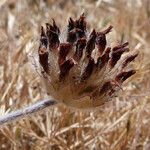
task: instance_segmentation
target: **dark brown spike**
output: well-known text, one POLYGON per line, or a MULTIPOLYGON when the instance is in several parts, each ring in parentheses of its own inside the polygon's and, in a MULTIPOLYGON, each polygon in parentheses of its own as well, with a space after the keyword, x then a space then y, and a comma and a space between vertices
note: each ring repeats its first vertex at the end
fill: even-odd
POLYGON ((117 83, 122 83, 123 82, 130 77, 136 73, 136 71, 134 70, 128 70, 130 71, 125 71, 120 73, 115 77, 115 81, 119 82, 117 83))
POLYGON ((126 58, 122 64, 122 68, 125 68, 130 62, 134 61, 134 60, 138 55, 138 53, 136 53, 136 54, 128 56, 126 58))
POLYGON ((118 46, 113 47, 112 51, 115 51, 119 49, 127 47, 129 44, 130 43, 126 42, 125 43, 117 45, 118 46))
POLYGON ((108 34, 110 31, 111 33, 111 31, 113 27, 113 26, 110 25, 110 26, 105 29, 104 31, 100 32, 97 33, 99 34, 108 34))
POLYGON ((100 53, 100 56, 104 51, 105 49, 107 44, 106 35, 106 34, 110 32, 113 27, 111 26, 108 27, 108 28, 101 32, 97 32, 96 43, 98 49, 100 53))
POLYGON ((55 50, 58 48, 60 42, 59 39, 59 34, 54 31, 50 30, 50 28, 49 24, 46 24, 47 32, 46 32, 48 39, 49 43, 48 41, 49 45, 49 49, 50 51, 55 50))
POLYGON ((49 69, 48 59, 48 55, 49 55, 47 50, 45 46, 43 45, 44 46, 40 46, 38 51, 39 55, 39 61, 45 72, 48 73, 49 69))
POLYGON ((74 29, 75 25, 75 23, 73 19, 71 18, 69 18, 68 25, 67 29, 68 27, 67 31, 68 29, 68 33, 69 32, 74 29))
POLYGON ((77 28, 81 29, 84 33, 86 30, 86 24, 84 12, 77 21, 76 19, 76 28, 77 28))
POLYGON ((59 28, 57 27, 55 22, 53 18, 53 25, 52 25, 48 23, 46 23, 46 34, 48 38, 49 48, 50 51, 54 51, 57 50, 58 47, 60 42, 59 40, 59 36, 60 32, 59 28))
POLYGON ((58 34, 54 33, 55 32, 50 32, 50 35, 48 36, 49 40, 49 49, 52 50, 57 50, 58 46, 59 48, 59 43, 60 43, 58 34))
POLYGON ((45 37, 46 35, 45 31, 43 26, 41 26, 41 37, 45 37))
POLYGON ((99 93, 101 94, 99 95, 108 94, 109 91, 112 91, 113 87, 111 82, 109 81, 108 81, 104 83, 102 87, 101 86, 99 93))
POLYGON ((82 30, 78 28, 76 28, 76 35, 77 39, 84 38, 85 36, 85 32, 82 30))
POLYGON ((113 68, 121 57, 121 55, 125 52, 129 51, 129 48, 124 48, 126 47, 115 50, 117 51, 112 51, 111 57, 110 58, 110 62, 109 63, 111 68, 113 68))
POLYGON ((76 46, 76 50, 74 56, 73 55, 74 60, 78 62, 78 60, 79 62, 83 54, 83 51, 86 45, 86 38, 82 38, 78 40, 76 46))
POLYGON ((43 26, 41 26, 41 34, 40 43, 40 47, 45 46, 46 50, 48 45, 48 40, 45 33, 43 26))
POLYGON ((88 42, 87 40, 86 51, 87 57, 90 57, 92 52, 95 48, 96 32, 94 28, 89 37, 89 38, 88 42))
POLYGON ((97 64, 96 65, 98 69, 102 69, 109 60, 109 56, 111 48, 109 47, 108 47, 103 55, 98 58, 97 60, 97 64))
POLYGON ((66 57, 70 51, 72 47, 73 46, 69 43, 61 43, 59 48, 58 59, 58 64, 61 65, 66 59, 66 57))
POLYGON ((89 61, 82 74, 80 80, 81 78, 81 82, 84 81, 90 77, 93 71, 95 63, 94 65, 94 59, 93 58, 89 58, 89 61))
POLYGON ((53 19, 52 18, 53 22, 53 31, 59 35, 60 34, 60 30, 56 24, 55 20, 53 19))
POLYGON ((70 44, 74 44, 77 39, 76 30, 74 28, 73 30, 67 33, 67 42, 72 43, 70 44))
POLYGON ((66 60, 63 64, 60 65, 60 70, 59 79, 60 81, 64 80, 67 75, 68 75, 70 70, 74 65, 74 63, 72 59, 70 59, 66 60))
POLYGON ((96 39, 96 43, 98 50, 100 54, 101 55, 105 49, 107 44, 106 38, 105 34, 99 34, 96 39))

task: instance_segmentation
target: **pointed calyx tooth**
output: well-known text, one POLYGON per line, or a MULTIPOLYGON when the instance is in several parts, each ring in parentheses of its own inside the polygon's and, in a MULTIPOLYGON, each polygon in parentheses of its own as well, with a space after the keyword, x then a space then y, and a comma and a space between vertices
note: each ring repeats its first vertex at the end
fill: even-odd
POLYGON ((40 46, 45 46, 46 49, 48 45, 48 40, 45 32, 43 26, 41 26, 41 33, 40 42, 40 46))
POLYGON ((62 64, 61 63, 60 67, 59 80, 61 81, 65 79, 65 78, 69 73, 70 69, 74 66, 74 63, 72 59, 69 59, 67 60, 62 64))
POLYGON ((105 34, 98 34, 96 40, 96 45, 100 54, 101 55, 105 49, 107 43, 105 34))
POLYGON ((86 45, 86 38, 82 38, 77 41, 75 53, 73 57, 75 61, 78 61, 76 62, 80 61, 81 58, 83 54, 83 51, 86 45))
POLYGON ((128 70, 130 71, 125 71, 120 73, 115 77, 115 81, 119 82, 117 83, 122 83, 127 79, 136 73, 136 71, 134 70, 128 70))
POLYGON ((83 73, 81 75, 80 80, 81 82, 84 81, 90 77, 93 71, 95 63, 93 58, 89 58, 89 60, 87 64, 87 65, 83 71, 83 73))
POLYGON ((107 44, 106 35, 106 34, 110 32, 113 27, 111 26, 110 25, 107 29, 102 32, 97 32, 96 43, 99 53, 102 54, 105 49, 107 44))
POLYGON ((41 26, 41 37, 46 37, 46 34, 43 26, 41 26))
POLYGON ((95 48, 96 32, 94 28, 89 37, 89 40, 87 42, 86 49, 86 53, 87 57, 90 57, 92 52, 95 48))
POLYGON ((113 26, 110 25, 110 26, 100 33, 104 34, 108 34, 110 31, 111 33, 111 31, 113 27, 113 26))
POLYGON ((60 44, 59 38, 60 30, 59 29, 56 25, 55 21, 53 19, 53 25, 52 25, 48 23, 46 23, 46 32, 48 39, 49 43, 49 47, 50 51, 54 51, 57 50, 58 46, 59 48, 59 42, 60 44))
POLYGON ((130 43, 126 42, 125 43, 117 45, 118 46, 113 47, 113 51, 115 51, 119 49, 127 47, 129 44, 130 43))
POLYGON ((38 52, 39 54, 39 61, 45 72, 48 73, 49 69, 48 58, 49 53, 48 53, 47 49, 44 45, 40 45, 38 52))
POLYGON ((86 23, 84 14, 82 14, 79 19, 74 21, 71 17, 68 22, 69 23, 67 29, 67 42, 71 43, 72 44, 73 44, 77 41, 75 40, 82 38, 86 36, 86 23))
POLYGON ((75 26, 77 30, 77 36, 78 38, 82 38, 85 37, 86 33, 86 24, 84 12, 77 21, 76 19, 75 26))
POLYGON ((48 73, 49 67, 48 60, 48 56, 49 54, 47 50, 48 42, 48 40, 45 33, 43 26, 41 26, 41 34, 40 43, 38 51, 39 57, 39 61, 45 72, 48 73))
POLYGON ((58 58, 58 64, 60 65, 65 61, 68 54, 71 50, 72 49, 72 45, 69 43, 61 43, 59 47, 58 58))
POLYGON ((102 69, 109 60, 109 56, 111 49, 110 47, 107 47, 103 55, 99 57, 98 57, 97 61, 96 66, 98 69, 102 69))
POLYGON ((123 45, 120 45, 113 48, 112 51, 110 58, 109 64, 111 68, 113 68, 121 57, 124 52, 128 52, 129 50, 130 49, 125 47, 129 44, 124 43, 123 45))
POLYGON ((70 44, 74 44, 76 42, 77 38, 76 33, 76 29, 74 29, 69 32, 67 32, 67 42, 72 43, 70 44))
POLYGON ((86 31, 86 22, 84 12, 77 21, 76 19, 76 28, 78 28, 82 30, 82 31, 86 31))
POLYGON ((69 32, 74 29, 75 25, 75 23, 73 19, 71 18, 69 18, 67 29, 68 31, 69 32))
POLYGON ((75 21, 71 18, 69 18, 67 29, 67 42, 71 43, 72 44, 76 41, 77 37, 76 36, 75 23, 75 21))
POLYGON ((126 57, 123 63, 122 64, 122 68, 125 68, 130 62, 134 61, 134 60, 138 55, 138 53, 131 55, 126 57))
POLYGON ((107 94, 111 94, 112 95, 115 91, 113 88, 113 86, 111 82, 112 81, 108 81, 106 82, 105 82, 102 86, 99 91, 100 95, 107 94))

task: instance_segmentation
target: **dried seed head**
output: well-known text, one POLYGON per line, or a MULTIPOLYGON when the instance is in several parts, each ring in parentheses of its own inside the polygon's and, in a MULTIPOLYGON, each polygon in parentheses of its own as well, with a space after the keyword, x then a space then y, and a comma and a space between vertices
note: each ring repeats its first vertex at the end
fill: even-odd
POLYGON ((128 42, 118 45, 112 48, 107 46, 107 39, 106 35, 112 30, 112 25, 100 32, 98 32, 94 29, 88 36, 86 25, 86 20, 84 13, 77 20, 69 19, 67 29, 67 34, 66 41, 62 43, 59 38, 60 30, 53 19, 52 25, 47 22, 45 30, 42 26, 41 28, 41 34, 39 50, 38 49, 39 57, 39 63, 41 67, 41 71, 44 71, 43 78, 48 92, 52 97, 61 102, 69 106, 80 108, 90 108, 97 107, 102 105, 106 102, 112 99, 113 95, 119 90, 122 83, 135 73, 135 70, 124 71, 129 63, 133 61, 137 56, 137 54, 131 55, 130 53, 126 58, 121 59, 122 54, 129 51, 128 42))

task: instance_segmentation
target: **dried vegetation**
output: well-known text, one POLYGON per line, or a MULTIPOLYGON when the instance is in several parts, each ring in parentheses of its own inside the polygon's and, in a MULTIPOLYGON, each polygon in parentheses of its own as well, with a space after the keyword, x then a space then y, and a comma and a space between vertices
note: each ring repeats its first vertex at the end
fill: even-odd
POLYGON ((60 28, 65 31, 64 25, 66 25, 67 20, 71 15, 74 19, 84 12, 89 23, 88 29, 95 28, 100 30, 111 24, 114 28, 108 36, 108 40, 113 46, 117 44, 112 41, 124 42, 129 40, 131 51, 139 51, 139 55, 130 66, 136 69, 136 74, 123 83, 123 90, 115 97, 113 101, 96 110, 88 111, 75 110, 62 105, 57 106, 35 115, 18 121, 2 127, 0 127, 0 149, 4 150, 7 149, 35 149, 39 150, 48 149, 61 150, 89 149, 120 150, 124 149, 139 150, 149 150, 150 148, 150 97, 149 93, 150 85, 150 81, 149 77, 150 71, 150 32, 149 28, 150 24, 150 4, 149 0, 114 0, 110 1, 100 0, 96 1, 92 0, 87 1, 83 0, 72 0, 68 1, 62 0, 58 1, 50 0, 1 0, 0 3, 0 86, 0 115, 4 114, 17 109, 28 105, 47 96, 44 89, 35 63, 37 58, 35 53, 38 49, 40 26, 54 18, 60 28))

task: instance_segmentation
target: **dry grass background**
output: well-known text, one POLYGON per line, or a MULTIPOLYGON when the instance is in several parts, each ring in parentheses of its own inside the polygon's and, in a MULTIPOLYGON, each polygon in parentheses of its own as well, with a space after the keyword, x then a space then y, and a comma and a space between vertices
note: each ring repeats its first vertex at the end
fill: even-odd
POLYGON ((38 47, 40 26, 46 22, 50 22, 53 17, 63 31, 69 16, 76 17, 85 12, 90 29, 95 28, 100 29, 111 24, 114 28, 109 38, 113 41, 129 41, 131 50, 138 50, 140 54, 133 65, 136 69, 138 73, 124 83, 123 90, 113 101, 96 110, 89 111, 73 110, 61 105, 53 107, 31 117, 0 127, 0 150, 19 150, 17 149, 26 150, 74 150, 78 149, 107 150, 150 150, 150 144, 150 80, 149 78, 150 70, 150 0, 103 0, 72 0, 68 1, 62 0, 5 0, 1 0, 0 3, 0 115, 4 114, 16 109, 24 107, 46 97, 40 78, 34 68, 34 54, 38 47))

